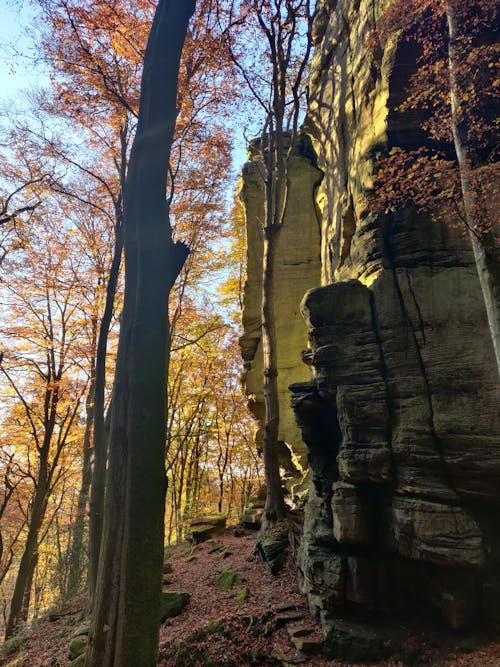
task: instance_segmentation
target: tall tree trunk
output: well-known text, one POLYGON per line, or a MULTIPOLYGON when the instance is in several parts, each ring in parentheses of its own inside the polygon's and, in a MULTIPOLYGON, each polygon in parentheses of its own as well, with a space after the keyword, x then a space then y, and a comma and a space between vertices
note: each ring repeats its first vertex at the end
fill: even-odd
POLYGON ((263 238, 261 311, 261 324, 263 359, 265 419, 263 441, 264 468, 267 492, 262 525, 264 532, 268 525, 280 520, 285 514, 284 496, 279 469, 278 446, 280 415, 278 384, 277 351, 274 282, 274 271, 277 239, 283 223, 287 197, 286 178, 288 163, 284 155, 282 124, 283 118, 279 111, 275 110, 273 118, 270 122, 267 151, 263 140, 262 157, 265 167, 265 204, 263 238))
POLYGON ((23 605, 26 590, 32 576, 37 553, 39 533, 43 522, 45 512, 47 492, 47 462, 42 455, 40 463, 39 477, 34 497, 28 532, 15 583, 14 590, 11 600, 9 614, 6 626, 5 638, 7 639, 16 633, 19 626, 23 621, 23 605))
MULTIPOLYGON (((38 560, 38 555, 36 551, 35 554, 30 564, 28 573, 25 591, 24 593, 21 614, 22 623, 26 623, 28 621, 29 613, 32 597, 33 582, 36 568, 38 560)), ((36 598, 35 603, 36 605, 36 598)))
POLYGON ((466 112, 461 101, 461 92, 463 88, 459 72, 459 68, 465 54, 459 52, 459 40, 461 25, 460 12, 462 8, 456 4, 456 0, 450 0, 445 3, 449 35, 448 52, 452 123, 452 130, 456 155, 459 167, 462 194, 467 225, 469 229, 474 256, 486 309, 489 328, 496 359, 498 373, 500 376, 500 259, 499 250, 495 245, 494 235, 491 230, 485 234, 477 219, 478 213, 481 209, 480 197, 472 182, 471 171, 474 165, 467 134, 466 112))
POLYGON ((164 533, 166 407, 165 392, 168 361, 168 294, 187 256, 187 247, 172 243, 166 196, 168 162, 175 124, 178 66, 188 22, 195 8, 195 0, 159 0, 146 51, 142 81, 139 121, 129 163, 124 202, 125 241, 125 295, 115 374, 109 452, 109 462, 102 544, 86 667, 153 667, 157 662, 164 533))
POLYGON ((97 578, 103 522, 107 456, 107 432, 105 419, 106 356, 109 332, 111 324, 123 249, 123 218, 121 210, 117 210, 115 232, 115 240, 109 277, 106 290, 105 306, 99 329, 96 354, 95 382, 93 416, 93 465, 90 495, 89 544, 89 605, 92 607, 97 578))
POLYGON ((264 229, 262 289, 262 338, 264 383, 265 422, 264 426, 263 447, 266 486, 267 490, 263 524, 264 530, 267 523, 274 523, 283 517, 285 513, 284 498, 279 469, 278 452, 279 420, 279 406, 276 335, 275 328, 274 303, 274 276, 275 250, 278 228, 271 224, 264 229))
MULTIPOLYGON (((94 415, 93 410, 95 387, 95 358, 91 362, 91 379, 86 400, 86 419, 82 451, 83 455, 82 466, 82 476, 78 495, 76 513, 68 560, 69 567, 66 591, 66 597, 74 596, 80 588, 83 568, 85 520, 92 476, 91 456, 92 452, 92 427, 94 415)), ((95 343, 95 333, 93 336, 95 343)), ((95 332, 97 324, 95 324, 95 332)))

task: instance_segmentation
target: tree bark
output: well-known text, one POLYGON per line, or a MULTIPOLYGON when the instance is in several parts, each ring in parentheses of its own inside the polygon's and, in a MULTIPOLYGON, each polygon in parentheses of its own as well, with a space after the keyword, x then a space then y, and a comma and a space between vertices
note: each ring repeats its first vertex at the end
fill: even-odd
POLYGON ((48 486, 47 487, 48 467, 46 459, 42 453, 41 457, 38 481, 34 497, 28 532, 15 583, 14 590, 11 600, 9 614, 6 626, 5 637, 7 639, 15 634, 23 620, 23 605, 25 594, 30 578, 33 573, 33 566, 36 557, 38 545, 38 539, 45 512, 48 486))
MULTIPOLYGON (((22 607, 20 616, 23 623, 26 623, 28 620, 30 608, 32 597, 32 593, 33 583, 35 572, 37 566, 38 558, 37 550, 36 549, 32 560, 29 565, 28 573, 27 578, 23 599, 22 607)), ((35 596, 35 616, 36 614, 36 594, 35 596)))
POLYGON ((107 284, 105 306, 100 325, 97 345, 96 358, 93 427, 93 453, 94 457, 90 495, 89 547, 89 606, 92 607, 97 579, 101 540, 103 527, 103 522, 107 456, 107 433, 105 421, 106 353, 121 263, 124 241, 122 212, 118 210, 115 229, 115 240, 109 278, 107 284))
POLYGON ((282 519, 285 514, 284 496, 279 469, 278 446, 280 415, 278 384, 277 350, 274 284, 274 273, 277 239, 283 224, 288 194, 288 162, 291 151, 285 157, 282 106, 285 100, 278 94, 276 86, 274 116, 270 123, 267 151, 263 140, 262 157, 265 168, 265 204, 263 238, 262 282, 261 305, 261 330, 262 336, 265 418, 263 440, 263 451, 266 488, 267 492, 262 525, 263 532, 270 525, 282 519))
POLYGON ((157 661, 163 555, 164 530, 166 405, 165 392, 168 361, 168 295, 188 253, 184 244, 172 244, 167 202, 165 196, 169 155, 175 125, 178 66, 188 22, 195 8, 195 0, 159 0, 145 55, 138 126, 131 153, 124 200, 125 246, 125 294, 115 374, 109 448, 109 461, 102 543, 86 667, 153 667, 157 661))
POLYGON ((279 228, 270 225, 265 227, 264 234, 262 288, 262 306, 261 310, 262 324, 262 345, 263 353, 265 420, 263 442, 263 451, 265 466, 265 476, 267 492, 265 505, 263 527, 268 523, 273 523, 281 519, 285 513, 284 497, 279 469, 278 452, 279 420, 279 406, 276 335, 275 328, 274 303, 274 280, 273 280, 277 234, 279 228))
MULTIPOLYGON (((91 457, 92 451, 92 432, 95 385, 95 357, 91 362, 91 379, 86 401, 86 419, 83 443, 82 477, 77 501, 76 516, 73 528, 69 558, 69 570, 65 597, 70 598, 78 592, 81 585, 83 568, 85 521, 92 475, 91 457)), ((95 342, 95 335, 93 335, 93 345, 95 342)))
POLYGON ((445 3, 449 35, 448 48, 449 76, 452 119, 452 129, 455 151, 459 167, 461 187, 466 219, 483 296, 497 367, 497 371, 500 377, 500 272, 499 249, 495 247, 494 235, 491 230, 485 234, 477 224, 477 216, 480 209, 480 198, 471 179, 471 170, 474 165, 467 134, 466 115, 460 99, 461 82, 459 72, 459 65, 464 55, 460 53, 458 42, 461 28, 460 11, 452 0, 445 3), (492 248, 487 248, 488 243, 492 244, 492 248))

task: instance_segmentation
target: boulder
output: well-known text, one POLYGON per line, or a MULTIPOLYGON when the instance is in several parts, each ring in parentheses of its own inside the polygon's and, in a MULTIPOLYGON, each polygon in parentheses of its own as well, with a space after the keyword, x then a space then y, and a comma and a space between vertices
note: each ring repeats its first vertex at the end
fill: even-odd
POLYGON ((238 584, 242 581, 240 576, 232 571, 228 567, 224 567, 217 577, 216 583, 217 587, 226 590, 230 590, 233 586, 238 584))
POLYGON ((244 587, 239 591, 237 595, 236 600, 239 605, 243 605, 247 600, 249 598, 250 592, 249 588, 248 587, 244 587))
POLYGON ((161 601, 161 609, 160 622, 163 623, 168 619, 180 615, 188 603, 190 598, 190 594, 186 592, 163 591, 161 601))
POLYGON ((283 567, 287 557, 289 542, 289 528, 274 530, 270 533, 262 535, 259 539, 256 547, 258 552, 264 561, 268 566, 273 575, 278 573, 283 567))
POLYGON ((226 528, 226 521, 227 519, 225 515, 215 515, 211 516, 206 516, 198 517, 190 521, 187 530, 187 536, 189 540, 196 544, 212 539, 224 533, 226 528))
POLYGON ((380 635, 368 624, 336 619, 333 621, 327 620, 328 630, 325 638, 324 651, 329 657, 356 663, 378 660, 384 655, 384 642, 387 638, 380 635))
POLYGON ((70 658, 73 660, 84 654, 87 648, 88 642, 88 634, 84 634, 75 636, 71 641, 69 647, 70 658))

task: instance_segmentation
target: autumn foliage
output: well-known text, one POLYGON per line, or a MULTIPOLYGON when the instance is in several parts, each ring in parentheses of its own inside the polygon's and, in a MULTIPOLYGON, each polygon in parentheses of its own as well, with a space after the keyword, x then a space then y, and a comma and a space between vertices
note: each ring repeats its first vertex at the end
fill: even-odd
MULTIPOLYGON (((2 374, 1 472, 0 598, 4 626, 7 622, 18 580, 20 607, 10 625, 9 632, 57 602, 76 594, 86 584, 90 463, 96 457, 92 437, 95 426, 95 383, 99 336, 106 315, 102 426, 111 400, 113 366, 122 304, 122 268, 110 292, 110 267, 121 265, 123 189, 138 112, 140 74, 154 6, 149 2, 39 0, 39 54, 50 74, 51 88, 32 96, 31 108, 13 118, 7 129, 8 153, 2 180, 2 304, 5 325, 1 330, 2 374), (28 544, 27 567, 19 568, 28 544), (39 488, 39 512, 32 503, 39 488)), ((247 498, 261 483, 261 468, 251 444, 252 429, 239 387, 237 347, 233 328, 238 285, 219 294, 219 286, 231 277, 228 256, 230 202, 226 193, 231 175, 231 132, 229 119, 237 99, 231 92, 233 66, 221 35, 220 15, 210 0, 201 0, 189 29, 181 64, 178 93, 178 112, 167 187, 175 239, 181 239, 191 248, 189 257, 170 297, 171 343, 169 424, 166 461, 169 484, 166 521, 169 542, 182 538, 186 521, 198 511, 220 511, 237 518, 247 498)))
MULTIPOLYGON (((436 217, 443 217, 453 226, 468 227, 460 181, 460 171, 453 143, 450 71, 448 45, 447 6, 459 12, 462 27, 457 42, 459 57, 456 63, 456 79, 459 83, 459 107, 457 123, 465 129, 470 148, 468 169, 475 191, 479 194, 478 209, 473 212, 475 235, 485 239, 495 223, 495 211, 498 201, 498 164, 495 109, 499 93, 498 48, 494 36, 497 8, 491 0, 476 0, 466 3, 447 3, 442 0, 415 1, 391 3, 378 26, 377 39, 386 40, 397 34, 401 42, 411 45, 416 55, 416 66, 406 82, 403 100, 393 111, 399 116, 418 114, 417 140, 407 136, 406 146, 394 144, 389 136, 388 152, 375 165, 374 202, 388 211, 412 204, 436 217), (412 141, 418 142, 423 136, 425 144, 412 146, 412 141)), ((496 239, 487 240, 490 252, 495 252, 496 239)))

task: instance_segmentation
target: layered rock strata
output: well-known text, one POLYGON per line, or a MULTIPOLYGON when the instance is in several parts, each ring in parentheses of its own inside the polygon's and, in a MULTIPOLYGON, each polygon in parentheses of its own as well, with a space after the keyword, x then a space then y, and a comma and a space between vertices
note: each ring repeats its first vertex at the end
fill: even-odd
MULTIPOLYGON (((301 361, 301 352, 307 344, 307 329, 300 312, 300 303, 305 291, 317 285, 320 280, 320 234, 318 214, 315 203, 315 191, 323 176, 314 163, 310 141, 304 135, 290 161, 290 193, 286 216, 277 241, 277 263, 274 268, 275 318, 276 323, 278 383, 280 406, 280 459, 291 501, 296 502, 304 491, 303 480, 307 471, 307 454, 290 403, 288 386, 292 383, 308 379, 310 374, 301 361)), ((256 421, 256 444, 260 449, 264 421, 263 372, 261 342, 261 309, 264 194, 263 166, 257 144, 249 146, 249 160, 244 166, 237 195, 245 225, 247 241, 247 276, 244 287, 242 320, 243 334, 240 339, 241 353, 244 361, 243 384, 248 397, 250 410, 256 421)))
POLYGON ((384 3, 378 0, 324 0, 318 2, 313 32, 316 47, 310 79, 307 123, 324 177, 316 197, 321 211, 321 286, 306 293, 302 306, 309 330, 309 348, 304 357, 313 370, 314 380, 294 384, 292 401, 308 452, 312 477, 300 556, 301 587, 333 648, 336 640, 336 617, 360 609, 376 611, 413 610, 420 603, 437 610, 451 627, 460 627, 478 614, 500 621, 500 610, 493 599, 500 590, 500 534, 496 519, 500 509, 500 389, 482 295, 470 245, 461 231, 407 209, 386 216, 371 209, 365 195, 370 187, 374 153, 385 145, 419 143, 418 119, 396 110, 415 65, 412 50, 395 39, 367 48, 384 3))

